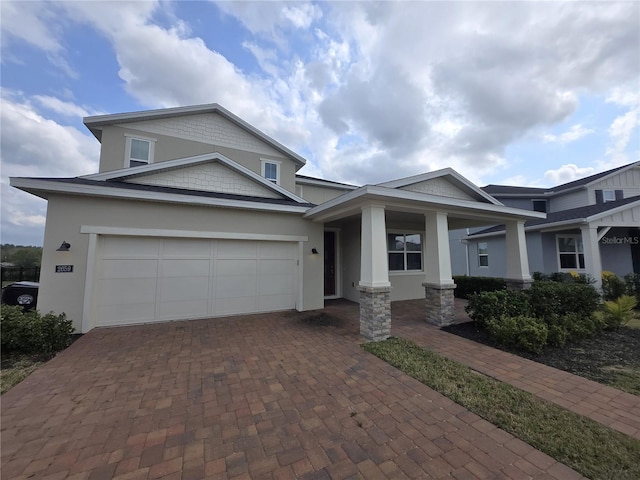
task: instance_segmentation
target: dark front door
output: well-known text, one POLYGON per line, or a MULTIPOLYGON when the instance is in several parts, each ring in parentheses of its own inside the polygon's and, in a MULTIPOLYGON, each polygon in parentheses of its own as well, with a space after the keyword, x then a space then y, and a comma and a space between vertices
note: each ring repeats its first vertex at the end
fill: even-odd
POLYGON ((324 231, 324 296, 336 296, 336 232, 330 231, 324 231))

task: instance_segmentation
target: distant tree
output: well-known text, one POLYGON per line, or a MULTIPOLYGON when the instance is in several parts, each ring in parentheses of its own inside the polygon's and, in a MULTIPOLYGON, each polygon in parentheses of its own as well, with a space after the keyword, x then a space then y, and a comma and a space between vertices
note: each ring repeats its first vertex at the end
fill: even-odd
POLYGON ((7 262, 20 267, 30 268, 40 266, 42 254, 42 247, 28 246, 17 246, 9 244, 2 245, 2 255, 1 253, 2 262, 7 262))

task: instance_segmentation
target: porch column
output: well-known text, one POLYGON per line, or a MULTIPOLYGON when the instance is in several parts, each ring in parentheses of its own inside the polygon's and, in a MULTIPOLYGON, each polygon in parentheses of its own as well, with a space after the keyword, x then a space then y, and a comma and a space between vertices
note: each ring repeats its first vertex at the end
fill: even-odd
POLYGON ((524 221, 511 221, 505 223, 506 237, 506 271, 507 269, 506 277, 507 287, 511 289, 526 289, 531 286, 532 280, 530 275, 526 241, 524 226, 524 221))
POLYGON ((447 214, 442 212, 429 212, 425 214, 424 259, 425 280, 423 284, 425 291, 425 300, 426 322, 440 326, 448 325, 453 323, 455 317, 454 306, 454 290, 456 286, 452 279, 448 229, 448 221, 447 214))
POLYGON ((375 341, 384 340, 390 336, 391 328, 391 314, 390 299, 391 285, 389 281, 386 236, 385 212, 384 206, 378 205, 362 206, 361 227, 361 270, 359 284, 357 288, 360 293, 360 334, 368 340, 375 341))
POLYGON ((602 288, 602 278, 601 276, 602 268, 597 227, 586 226, 581 228, 581 234, 584 253, 585 269, 586 273, 595 280, 594 287, 599 290, 602 288))

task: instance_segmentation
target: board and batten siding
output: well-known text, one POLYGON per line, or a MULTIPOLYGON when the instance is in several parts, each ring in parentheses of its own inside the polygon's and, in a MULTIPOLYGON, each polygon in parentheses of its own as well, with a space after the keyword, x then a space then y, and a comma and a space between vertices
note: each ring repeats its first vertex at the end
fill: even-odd
POLYGON ((631 169, 621 172, 593 185, 589 190, 590 198, 591 203, 595 203, 595 190, 623 190, 623 198, 627 198, 640 195, 640 167, 636 167, 631 169))

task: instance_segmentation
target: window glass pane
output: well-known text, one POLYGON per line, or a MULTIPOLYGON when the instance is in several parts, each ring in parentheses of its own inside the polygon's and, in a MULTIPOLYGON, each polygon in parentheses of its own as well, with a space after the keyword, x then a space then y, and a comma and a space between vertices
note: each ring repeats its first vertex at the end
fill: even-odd
POLYGON ((576 238, 572 237, 558 237, 558 248, 559 252, 576 252, 576 238))
POLYGON ((546 214, 547 208, 547 202, 544 200, 533 200, 533 210, 539 212, 545 212, 546 214))
POLYGON ((133 159, 148 162, 149 160, 150 142, 136 139, 131 139, 131 149, 130 158, 133 159))
POLYGON ((583 246, 582 239, 580 238, 576 238, 577 251, 581 253, 585 250, 583 250, 583 246))
POLYGON ((585 266, 584 254, 578 254, 579 264, 579 268, 584 270, 585 266))
POLYGON ((573 269, 577 268, 576 259, 576 255, 574 254, 560 254, 560 267, 563 269, 573 269))
POLYGON ((479 258, 479 266, 484 267, 488 267, 489 265, 489 259, 488 255, 480 255, 479 258))
POLYGON ((408 234, 410 235, 406 235, 406 247, 407 251, 415 251, 420 252, 421 250, 421 236, 418 234, 408 234))
POLYGON ((421 253, 407 253, 407 270, 421 270, 422 268, 422 257, 421 253))
POLYGON ((488 245, 486 242, 482 242, 478 244, 478 253, 482 255, 484 255, 488 254, 488 245))
POLYGON ((388 234, 388 251, 404 251, 404 234, 388 234))
POLYGON ((277 179, 277 164, 273 163, 265 163, 264 167, 265 171, 265 178, 274 181, 278 180, 277 179))
POLYGON ((615 191, 613 190, 603 190, 603 198, 604 202, 613 201, 615 201, 615 191))
POLYGON ((400 253, 388 253, 389 269, 391 271, 400 271, 404 270, 404 254, 400 253))

